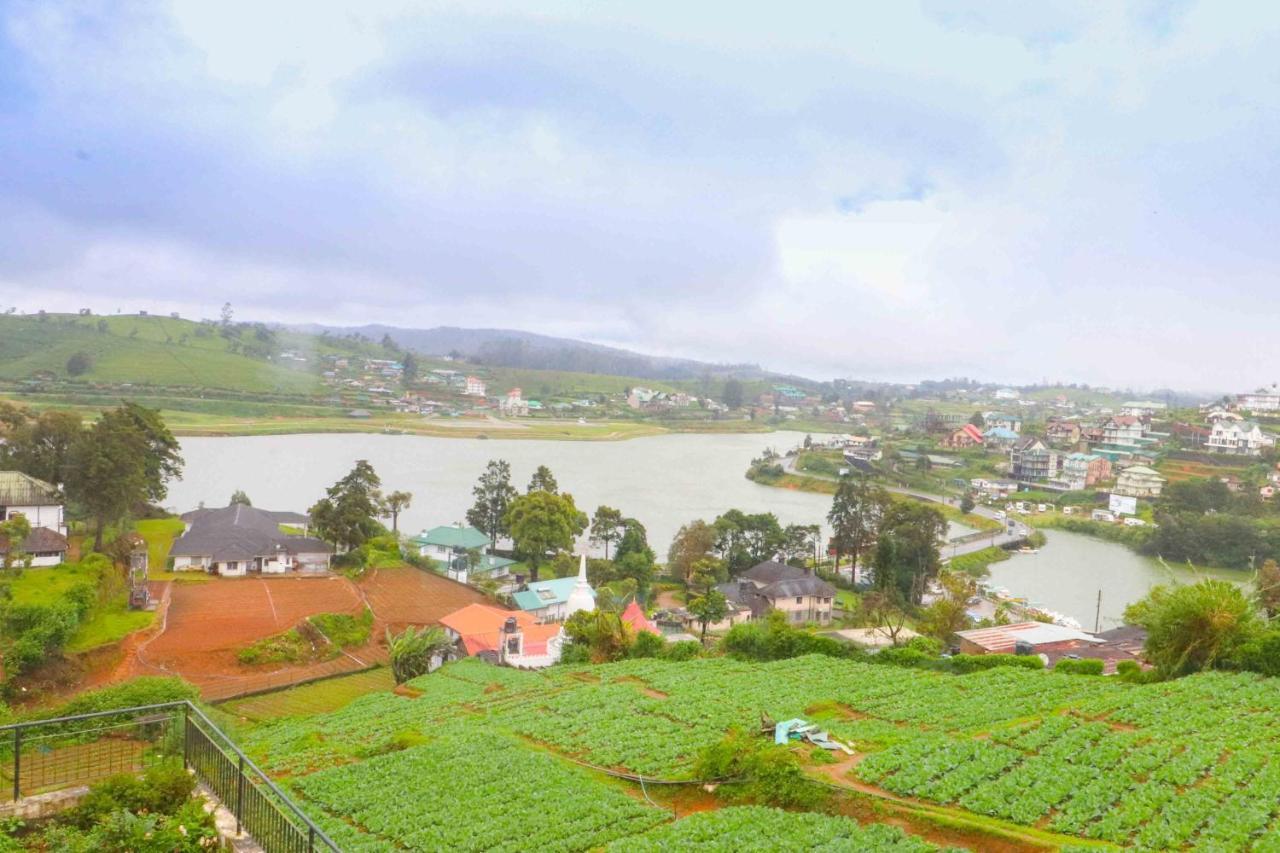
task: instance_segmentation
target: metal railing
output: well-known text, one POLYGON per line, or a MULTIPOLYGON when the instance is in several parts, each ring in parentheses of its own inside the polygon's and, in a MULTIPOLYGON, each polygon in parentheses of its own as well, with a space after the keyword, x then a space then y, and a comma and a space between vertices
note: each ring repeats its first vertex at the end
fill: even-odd
POLYGON ((91 784, 121 773, 132 774, 166 763, 187 767, 237 819, 237 833, 244 829, 269 853, 340 853, 340 848, 195 704, 185 701, 120 709, 0 726, 0 781, 15 799, 70 787, 91 784))

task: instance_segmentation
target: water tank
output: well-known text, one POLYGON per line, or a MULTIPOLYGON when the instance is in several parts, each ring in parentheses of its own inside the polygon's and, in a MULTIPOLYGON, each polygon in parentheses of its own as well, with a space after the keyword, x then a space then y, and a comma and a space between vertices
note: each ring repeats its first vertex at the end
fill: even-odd
POLYGON ((1030 655, 1034 654, 1034 648, 1032 643, 1022 640, 1015 641, 1014 651, 1015 655, 1030 655))
POLYGON ((516 618, 510 617, 506 619, 504 626, 504 632, 509 634, 516 633, 518 629, 518 624, 516 618))

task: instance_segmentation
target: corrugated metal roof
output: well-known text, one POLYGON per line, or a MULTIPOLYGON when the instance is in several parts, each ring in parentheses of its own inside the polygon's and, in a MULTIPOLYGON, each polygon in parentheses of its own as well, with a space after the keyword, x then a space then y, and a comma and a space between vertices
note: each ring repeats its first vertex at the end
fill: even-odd
POLYGON ((62 501, 57 489, 48 483, 18 471, 0 471, 0 506, 43 506, 60 505, 62 501))
POLYGON ((958 637, 981 647, 991 652, 1009 652, 1013 650, 1017 641, 1023 641, 1036 645, 1076 640, 1094 643, 1104 642, 1094 636, 1078 630, 1054 624, 1038 622, 1023 622, 1009 625, 990 627, 957 632, 958 637))
POLYGON ((465 527, 458 525, 446 525, 436 527, 420 534, 412 540, 413 544, 420 545, 434 545, 440 547, 466 549, 487 547, 490 543, 490 538, 481 531, 473 527, 465 527))

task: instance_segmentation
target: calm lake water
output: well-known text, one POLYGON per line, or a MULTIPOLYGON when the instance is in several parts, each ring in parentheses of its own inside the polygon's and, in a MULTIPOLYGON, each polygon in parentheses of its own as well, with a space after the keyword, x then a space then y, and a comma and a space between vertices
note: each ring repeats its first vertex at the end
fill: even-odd
MULTIPOLYGON (((603 502, 644 523, 652 545, 662 558, 679 526, 699 517, 709 521, 728 509, 775 513, 782 523, 823 524, 830 505, 830 496, 760 486, 743 477, 750 460, 769 447, 782 451, 803 441, 803 433, 767 434, 705 435, 666 435, 615 442, 544 441, 339 434, 184 439, 182 445, 186 463, 185 479, 172 483, 166 505, 181 513, 203 503, 223 506, 235 489, 244 489, 257 507, 303 512, 360 459, 368 459, 382 478, 384 490, 411 490, 414 504, 400 517, 401 530, 411 535, 427 527, 461 521, 472 500, 471 489, 489 459, 502 458, 511 464, 514 485, 522 491, 539 463, 550 466, 562 490, 572 493, 578 506, 589 513, 603 502)), ((1102 627, 1117 625, 1124 608, 1168 575, 1157 562, 1133 554, 1122 546, 1063 531, 1047 530, 1048 544, 1037 555, 1020 555, 992 567, 992 584, 1075 618, 1092 629, 1097 591, 1103 590, 1102 627)), ((968 531, 963 525, 952 525, 952 537, 968 531)), ((1179 576, 1189 577, 1187 569, 1174 569, 1179 576)))
POLYGON ((727 509, 775 513, 782 523, 825 524, 831 496, 759 486, 743 476, 751 460, 770 447, 783 451, 802 441, 805 434, 784 432, 767 434, 699 435, 665 435, 614 442, 592 442, 443 438, 412 436, 333 434, 183 439, 185 478, 172 484, 165 504, 182 513, 203 503, 224 506, 235 489, 244 489, 256 507, 303 512, 360 459, 368 459, 381 477, 384 491, 407 490, 414 494, 412 505, 400 518, 400 530, 413 535, 426 528, 461 521, 472 502, 472 487, 490 459, 503 458, 511 464, 513 483, 522 493, 537 465, 549 465, 562 491, 570 492, 579 508, 589 513, 604 503, 640 520, 661 560, 680 525, 698 518, 710 521, 727 509))
MULTIPOLYGON (((1047 545, 1035 554, 1017 554, 1010 560, 990 566, 990 582, 1030 601, 1077 619, 1085 630, 1093 630, 1099 589, 1102 593, 1101 630, 1119 626, 1126 605, 1144 597, 1151 587, 1171 580, 1192 581, 1196 577, 1188 567, 1172 564, 1168 568, 1156 560, 1138 555, 1122 546, 1067 531, 1046 529, 1047 545)), ((1222 570, 1209 573, 1213 576, 1240 582, 1247 580, 1247 573, 1222 570)))

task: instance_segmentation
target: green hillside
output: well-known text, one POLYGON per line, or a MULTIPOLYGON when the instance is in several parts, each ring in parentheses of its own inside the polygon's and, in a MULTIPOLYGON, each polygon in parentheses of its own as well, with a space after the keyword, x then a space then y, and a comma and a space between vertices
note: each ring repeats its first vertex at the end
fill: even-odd
MULTIPOLYGON (((63 315, 26 316, 0 316, 0 378, 15 381, 43 378, 91 383, 127 384, 216 389, 256 393, 315 394, 322 390, 316 374, 268 360, 265 346, 255 340, 253 331, 241 331, 241 338, 224 338, 215 326, 179 319, 133 315, 106 317, 63 315), (68 362, 78 352, 89 357, 88 371, 74 377, 69 376, 68 362)), ((279 351, 295 344, 316 352, 334 349, 324 339, 276 333, 273 350, 279 351)))
MULTIPOLYGON (((868 816, 974 849, 1049 849, 1092 845, 1147 849, 1280 850, 1280 680, 1240 674, 1207 674, 1142 686, 1108 678, 1003 667, 961 675, 811 656, 758 665, 721 658, 675 662, 644 660, 531 673, 464 661, 410 683, 414 696, 377 691, 331 714, 282 720, 250 729, 243 741, 269 771, 278 774, 345 849, 518 849, 524 832, 535 832, 539 849, 664 849, 663 842, 715 839, 715 829, 740 825, 743 815, 723 812, 715 827, 671 822, 671 813, 649 808, 650 799, 689 789, 628 783, 585 766, 661 780, 695 779, 694 758, 734 726, 756 732, 761 716, 811 718, 856 750, 852 757, 795 745, 805 773, 838 795, 820 805, 823 812, 868 816), (492 836, 467 844, 470 815, 489 814, 483 830, 492 836), (490 800, 489 790, 506 790, 512 795, 490 800)), ((698 810, 734 804, 734 785, 725 785, 698 810)), ((773 832, 798 833, 808 817, 801 812, 773 832)), ((864 838, 823 849, 870 849, 864 838)), ((842 830, 824 824, 808 830, 843 837, 842 830)))

